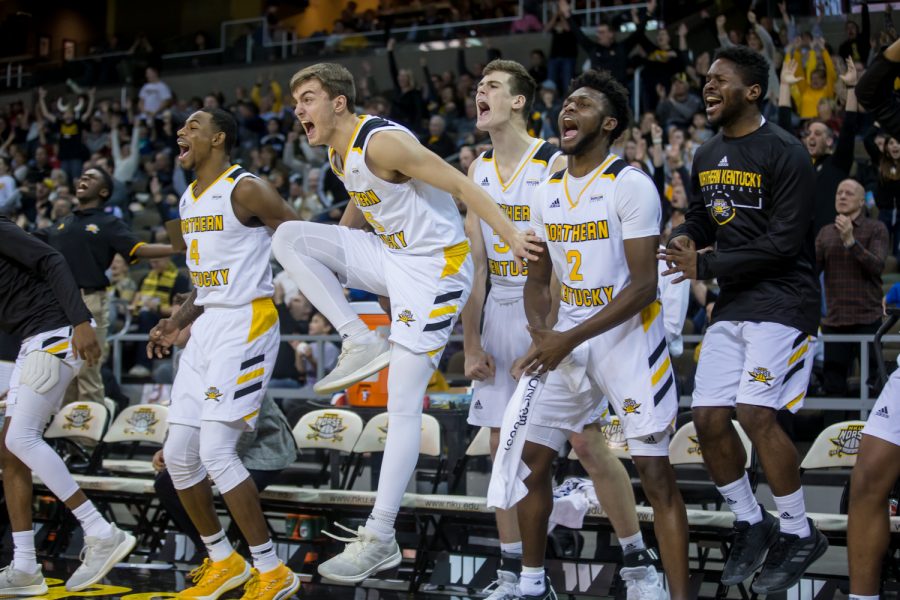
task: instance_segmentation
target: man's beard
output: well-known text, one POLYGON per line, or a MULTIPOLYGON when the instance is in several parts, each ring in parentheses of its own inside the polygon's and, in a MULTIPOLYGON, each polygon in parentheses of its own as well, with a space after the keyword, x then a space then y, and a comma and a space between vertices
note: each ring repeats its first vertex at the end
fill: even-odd
POLYGON ((563 150, 563 153, 568 156, 577 156, 583 154, 587 149, 590 146, 595 142, 602 132, 601 128, 598 127, 592 131, 575 144, 575 145, 570 151, 563 150))

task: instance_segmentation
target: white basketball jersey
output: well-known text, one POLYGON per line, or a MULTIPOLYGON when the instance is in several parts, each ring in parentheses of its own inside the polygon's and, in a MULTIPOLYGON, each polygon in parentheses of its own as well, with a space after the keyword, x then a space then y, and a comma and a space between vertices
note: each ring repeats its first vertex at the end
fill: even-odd
POLYGON ((182 196, 180 203, 181 230, 187 245, 187 263, 197 295, 196 305, 234 307, 250 304, 256 298, 271 297, 274 290, 270 265, 271 241, 272 231, 267 227, 249 227, 242 224, 234 214, 231 197, 232 191, 241 179, 254 176, 239 166, 235 165, 230 167, 198 196, 194 195, 196 181, 191 184, 182 196))
MULTIPOLYGON (((545 180, 551 173, 552 164, 561 153, 555 146, 540 139, 534 139, 531 145, 521 159, 509 181, 503 182, 492 150, 488 150, 476 159, 472 179, 487 192, 519 229, 524 230, 531 226, 530 205, 539 183, 545 180)), ((506 243, 487 223, 481 220, 481 226, 488 262, 488 271, 493 285, 524 285, 527 274, 527 266, 520 271, 506 243)))
POLYGON ((379 117, 361 116, 344 155, 340 156, 329 147, 329 160, 333 171, 342 181, 350 196, 380 239, 391 252, 416 255, 438 255, 451 248, 464 244, 468 247, 461 216, 451 195, 415 179, 399 184, 386 181, 373 174, 367 166, 365 158, 368 143, 373 135, 386 131, 399 131, 416 138, 408 129, 379 117))
POLYGON ((606 306, 631 280, 625 257, 624 240, 658 235, 661 212, 659 196, 654 183, 642 172, 628 165, 616 155, 610 155, 598 168, 582 178, 571 178, 566 170, 553 174, 540 188, 532 208, 532 226, 546 242, 555 273, 561 284, 559 320, 581 323, 606 306))

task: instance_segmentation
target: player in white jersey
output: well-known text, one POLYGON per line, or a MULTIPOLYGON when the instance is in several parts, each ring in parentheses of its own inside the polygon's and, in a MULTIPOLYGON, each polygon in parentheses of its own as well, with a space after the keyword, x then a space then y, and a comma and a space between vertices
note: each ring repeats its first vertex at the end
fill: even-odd
MULTIPOLYGON (((522 361, 530 373, 549 373, 543 390, 532 407, 522 459, 532 472, 525 481, 529 494, 517 504, 523 543, 523 570, 519 584, 524 598, 554 597, 543 570, 547 522, 553 504, 549 468, 571 432, 579 432, 592 419, 600 397, 605 396, 620 418, 644 490, 654 509, 654 522, 672 597, 689 598, 686 513, 668 457, 668 444, 677 410, 677 400, 658 297, 655 255, 659 239, 660 199, 650 178, 609 152, 610 143, 628 126, 628 92, 606 72, 588 71, 574 81, 559 118, 563 151, 569 156, 568 169, 555 174, 539 187, 532 204, 532 226, 546 241, 546 251, 538 261, 530 261, 524 292, 526 316, 534 345, 522 361), (560 282, 560 303, 557 323, 550 328, 551 298, 550 287, 553 274, 560 282)), ((627 581, 641 579, 643 584, 629 586, 628 598, 667 597, 657 575, 654 552, 642 548, 632 553, 626 547, 622 577, 627 581)))
MULTIPOLYGON (((504 411, 515 390, 516 382, 511 372, 515 362, 525 354, 531 342, 525 317, 523 291, 527 270, 519 270, 510 258, 508 249, 485 222, 470 212, 466 220, 476 274, 470 298, 462 314, 466 354, 466 375, 475 381, 468 421, 471 425, 491 427, 491 457, 496 455, 504 411), (490 277, 490 292, 485 299, 486 280, 490 277)), ((476 96, 478 111, 477 127, 491 135, 492 149, 479 156, 469 168, 469 177, 486 190, 521 229, 530 227, 530 205, 539 183, 566 166, 566 159, 554 145, 528 136, 524 115, 530 114, 536 84, 523 66, 513 61, 495 59, 483 69, 476 96)), ((630 542, 636 547, 642 545, 629 474, 609 449, 598 424, 592 423, 570 438, 587 472, 594 480, 603 506, 625 548, 630 542)), ((516 597, 522 547, 517 516, 515 509, 497 509, 496 514, 502 561, 489 600, 504 600, 516 597)), ((644 581, 633 581, 630 585, 642 585, 644 581)))
POLYGON ((151 332, 147 355, 166 355, 182 329, 191 326, 191 337, 183 353, 171 393, 168 436, 163 451, 165 463, 184 506, 206 545, 209 556, 192 574, 194 586, 182 592, 179 597, 212 600, 246 582, 243 599, 278 600, 292 596, 300 586, 299 578, 278 559, 260 506, 257 488, 237 455, 236 444, 243 431, 253 430, 277 353, 279 338, 277 313, 271 298, 274 290, 269 262, 272 231, 284 222, 298 217, 269 184, 230 163, 229 156, 237 135, 237 123, 228 111, 204 108, 192 114, 178 133, 179 161, 185 169, 194 169, 197 178, 180 199, 181 231, 187 246, 187 263, 195 288, 187 302, 174 317, 162 320, 151 332), (233 549, 222 528, 214 507, 210 478, 217 487, 248 544, 253 560, 253 569, 233 549))
POLYGON ((391 364, 388 386, 390 423, 375 506, 365 526, 355 532, 344 552, 319 566, 319 573, 330 579, 356 583, 374 573, 400 564, 401 556, 394 534, 394 523, 403 494, 417 463, 424 391, 471 287, 472 263, 462 221, 451 194, 496 228, 517 261, 534 256, 532 237, 517 228, 481 189, 435 154, 425 149, 409 131, 381 118, 354 115, 355 89, 352 75, 340 65, 318 63, 295 74, 289 87, 297 104, 295 111, 312 145, 328 145, 332 169, 341 178, 352 199, 338 227, 306 222, 286 224, 276 231, 273 246, 277 258, 313 305, 334 325, 344 339, 341 356, 335 369, 314 387, 319 394, 341 389, 391 364), (389 343, 367 329, 346 300, 340 283, 390 298, 392 323, 389 343), (357 229, 369 225, 371 233, 357 229))
POLYGON ((863 430, 857 460, 852 472, 848 518, 848 551, 851 600, 876 600, 881 589, 883 557, 887 554, 890 543, 889 511, 885 510, 891 492, 900 476, 900 387, 900 370, 896 370, 888 380, 870 414, 863 430))

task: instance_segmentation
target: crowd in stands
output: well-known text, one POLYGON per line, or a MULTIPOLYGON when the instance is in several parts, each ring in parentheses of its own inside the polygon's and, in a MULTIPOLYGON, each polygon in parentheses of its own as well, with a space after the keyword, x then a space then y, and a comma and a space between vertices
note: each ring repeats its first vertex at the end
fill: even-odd
MULTIPOLYGON (((605 69, 633 87, 635 70, 641 68, 640 87, 629 90, 640 98, 641 114, 613 148, 653 177, 662 197, 665 231, 680 223, 693 194, 691 166, 694 151, 714 134, 705 117, 701 88, 716 48, 743 43, 764 54, 770 63, 770 83, 762 114, 800 137, 817 169, 816 243, 818 267, 823 274, 824 332, 871 333, 881 320, 882 300, 895 276, 900 249, 900 141, 882 132, 855 102, 854 85, 881 47, 897 38, 890 9, 882 16, 867 13, 847 19, 843 39, 824 39, 821 28, 822 14, 808 28, 794 19, 781 2, 777 14, 701 15, 700 31, 686 24, 650 31, 646 25, 657 18, 655 0, 647 8, 612 14, 595 29, 585 29, 566 0, 558 0, 542 28, 550 38, 549 53, 535 48, 525 66, 540 85, 528 123, 532 134, 558 143, 558 116, 569 79, 585 67, 605 69)), ((51 227, 78 207, 73 193, 81 172, 95 166, 112 174, 114 187, 105 208, 125 220, 143 241, 166 243, 165 221, 178 217, 178 201, 193 177, 177 165, 177 130, 188 114, 201 107, 223 107, 235 114, 240 128, 234 160, 271 183, 304 219, 336 223, 349 196, 329 168, 323 147, 311 147, 294 115, 286 84, 264 73, 228 95, 218 92, 190 99, 169 87, 154 64, 145 64, 133 96, 124 101, 75 85, 35 90, 34 100, 0 107, 0 210, 29 232, 51 227)), ((460 49, 456 69, 432 73, 425 54, 415 66, 397 58, 395 47, 410 38, 389 39, 384 54, 370 57, 357 76, 360 113, 386 116, 411 128, 429 148, 464 171, 486 146, 487 136, 473 127, 478 111, 473 95, 483 63, 469 65, 460 49), (372 76, 372 60, 387 60, 391 78, 382 82, 372 76)), ((109 272, 115 311, 131 311, 133 329, 147 332, 155 319, 170 312, 176 295, 190 289, 182 255, 133 265, 118 257, 109 272)), ((275 387, 311 386, 320 363, 327 370, 336 360, 337 346, 326 346, 323 352, 301 343, 283 342, 273 381, 275 387)), ((283 333, 330 333, 331 328, 287 278, 278 276, 276 296, 283 333)), ((688 322, 689 332, 702 332, 716 286, 695 284, 688 322)), ((825 353, 826 371, 849 373, 855 351, 836 345, 825 353)), ((376 28, 377 15, 349 10, 339 21, 344 32, 376 28)), ((491 2, 461 2, 449 9, 460 18, 491 16, 491 2)), ((124 364, 136 376, 149 376, 154 368, 137 348, 124 364)), ((826 393, 847 394, 846 377, 821 383, 826 393)), ((147 39, 136 41, 133 52, 149 54, 147 39)), ((484 63, 500 54, 488 45, 484 63)), ((438 19, 429 9, 424 19, 438 19)))

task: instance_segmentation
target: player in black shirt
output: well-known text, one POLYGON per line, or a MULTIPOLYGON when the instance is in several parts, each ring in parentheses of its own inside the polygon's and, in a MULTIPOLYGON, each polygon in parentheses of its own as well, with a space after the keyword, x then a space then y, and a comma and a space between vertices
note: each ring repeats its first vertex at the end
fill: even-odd
POLYGON ((777 410, 797 411, 803 403, 812 366, 813 339, 820 317, 820 291, 815 272, 813 219, 814 213, 814 172, 808 156, 798 140, 762 117, 758 106, 767 92, 768 64, 763 56, 743 46, 721 50, 710 68, 703 93, 710 122, 722 129, 696 152, 692 172, 694 194, 684 224, 673 231, 667 250, 660 255, 670 266, 666 274, 679 273, 686 279, 718 279, 721 289, 701 351, 692 408, 705 463, 717 487, 736 516, 734 547, 723 569, 722 584, 737 585, 763 566, 751 589, 763 594, 786 590, 799 580, 809 565, 825 552, 828 542, 806 517, 796 448, 776 420, 777 410), (744 466, 747 457, 731 420, 736 406, 738 421, 753 442, 773 493, 779 518, 772 517, 756 502, 744 466))
MULTIPOLYGON (((48 588, 35 558, 31 505, 33 493, 32 471, 75 514, 84 529, 86 550, 82 563, 66 584, 68 591, 79 591, 97 582, 134 547, 135 539, 104 519, 71 476, 64 462, 44 440, 42 434, 49 419, 59 408, 65 389, 83 362, 91 366, 100 358, 100 348, 90 322, 90 315, 62 256, 37 238, 24 232, 6 217, 0 217, 0 330, 23 338, 11 377, 0 454, 2 458, 4 493, 12 531, 14 550, 12 565, 0 571, 0 596, 32 596, 45 594, 48 588)), ((89 420, 91 409, 85 408, 82 414, 89 420)))

